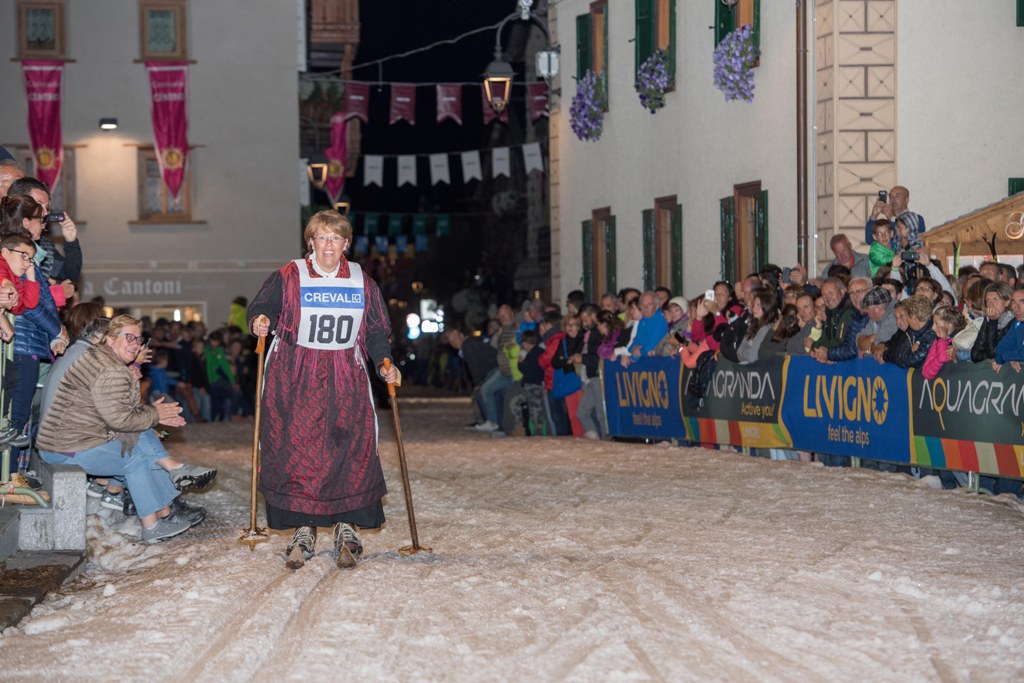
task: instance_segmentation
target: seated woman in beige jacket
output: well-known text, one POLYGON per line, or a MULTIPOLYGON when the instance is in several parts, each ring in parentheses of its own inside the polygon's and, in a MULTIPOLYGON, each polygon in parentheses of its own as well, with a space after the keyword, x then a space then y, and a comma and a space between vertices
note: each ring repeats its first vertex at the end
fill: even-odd
POLYGON ((157 425, 180 426, 184 424, 179 405, 161 399, 150 405, 140 404, 138 373, 127 365, 135 360, 141 345, 141 322, 124 314, 111 321, 102 342, 82 354, 65 372, 40 427, 37 446, 44 461, 54 464, 74 463, 91 475, 122 478, 134 501, 142 526, 141 539, 146 543, 156 543, 184 532, 197 522, 186 514, 176 513, 171 508, 182 487, 207 485, 216 474, 215 470, 192 465, 183 465, 167 473, 158 462, 170 458, 154 429, 157 425))

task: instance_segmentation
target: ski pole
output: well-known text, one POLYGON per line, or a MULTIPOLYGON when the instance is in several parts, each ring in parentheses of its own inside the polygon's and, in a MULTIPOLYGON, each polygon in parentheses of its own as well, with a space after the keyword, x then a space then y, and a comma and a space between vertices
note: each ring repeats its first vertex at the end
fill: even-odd
POLYGON ((255 542, 266 539, 268 535, 266 530, 256 526, 257 504, 257 481, 259 465, 259 440, 264 367, 264 357, 266 340, 265 336, 259 336, 256 351, 258 358, 258 366, 257 375, 252 460, 250 528, 242 530, 239 540, 249 542, 251 550, 255 542))
MULTIPOLYGON (((398 447, 401 474, 412 542, 411 546, 400 547, 399 552, 404 555, 412 555, 422 551, 429 553, 433 550, 429 547, 424 547, 419 545, 410 483, 398 410, 395 385, 388 381, 388 390, 395 428, 398 447)), ((391 363, 390 359, 384 359, 384 366, 385 372, 390 371, 391 363)))

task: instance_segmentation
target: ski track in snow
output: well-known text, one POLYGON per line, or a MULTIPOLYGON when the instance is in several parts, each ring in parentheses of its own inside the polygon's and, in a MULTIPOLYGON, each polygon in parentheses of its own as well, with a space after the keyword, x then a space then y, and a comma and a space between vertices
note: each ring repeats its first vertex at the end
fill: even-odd
POLYGON ((188 498, 208 508, 208 520, 184 536, 156 546, 137 544, 138 522, 90 503, 88 564, 82 576, 49 597, 0 640, 0 676, 5 681, 268 681, 315 680, 414 681, 1016 681, 1024 679, 1024 506, 1008 499, 934 490, 903 475, 762 460, 731 452, 563 439, 495 439, 462 428, 468 417, 468 400, 399 399, 420 541, 435 551, 405 557, 396 550, 410 542, 390 417, 381 410, 381 454, 391 491, 385 502, 388 525, 363 537, 366 554, 355 570, 336 569, 328 530, 321 529, 317 555, 298 572, 285 569, 283 550, 291 536, 277 531, 251 548, 237 537, 248 524, 252 422, 189 426, 169 449, 183 459, 219 467, 216 486, 188 498))

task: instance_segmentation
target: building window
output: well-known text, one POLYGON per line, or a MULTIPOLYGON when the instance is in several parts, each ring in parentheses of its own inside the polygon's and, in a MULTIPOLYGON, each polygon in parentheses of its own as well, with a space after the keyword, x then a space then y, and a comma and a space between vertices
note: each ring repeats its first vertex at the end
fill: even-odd
POLYGON ((590 220, 582 221, 583 270, 582 284, 587 301, 594 301, 604 293, 616 291, 616 251, 615 218, 611 213, 610 208, 605 208, 594 211, 590 220))
POLYGON ((1019 177, 1017 178, 1008 178, 1008 196, 1012 196, 1021 192, 1024 192, 1024 178, 1019 177))
POLYGON ((681 294, 683 290, 682 215, 682 207, 678 204, 675 196, 655 199, 655 208, 643 211, 644 289, 652 290, 659 286, 666 286, 676 294, 681 294))
POLYGON ((767 191, 762 191, 760 181, 734 186, 733 195, 720 200, 721 243, 722 251, 721 270, 723 279, 733 283, 749 274, 757 272, 768 260, 768 198, 767 191))
MULTIPOLYGON (((50 191, 50 204, 51 212, 68 212, 77 223, 83 223, 82 218, 77 215, 75 200, 76 175, 75 170, 75 148, 71 147, 64 148, 59 182, 50 191)), ((35 168, 35 160, 31 150, 28 146, 20 146, 12 149, 19 164, 24 171, 26 177, 36 177, 35 168)))
POLYGON ((65 2, 61 0, 45 2, 29 0, 18 0, 17 5, 18 33, 18 59, 66 59, 66 49, 65 2))
POLYGON ((586 14, 576 16, 577 65, 577 80, 582 79, 588 69, 601 76, 601 82, 605 98, 605 108, 607 112, 609 98, 608 83, 608 39, 607 0, 599 0, 590 4, 590 11, 586 14))
POLYGON ((187 0, 140 0, 139 8, 140 20, 141 56, 142 60, 174 60, 187 58, 187 0))
POLYGON ((755 55, 760 55, 760 0, 712 0, 715 4, 715 45, 717 46, 726 35, 738 28, 748 25, 752 25, 752 33, 755 55))
POLYGON ((163 179, 156 153, 153 147, 139 147, 138 152, 138 204, 139 220, 145 222, 169 222, 174 223, 191 222, 191 166, 195 158, 190 154, 184 177, 184 179, 178 198, 171 195, 163 179))
POLYGON ((635 69, 637 75, 642 64, 657 50, 664 50, 668 58, 670 83, 674 85, 675 65, 676 0, 635 0, 635 18, 636 22, 635 41, 636 58, 635 69))

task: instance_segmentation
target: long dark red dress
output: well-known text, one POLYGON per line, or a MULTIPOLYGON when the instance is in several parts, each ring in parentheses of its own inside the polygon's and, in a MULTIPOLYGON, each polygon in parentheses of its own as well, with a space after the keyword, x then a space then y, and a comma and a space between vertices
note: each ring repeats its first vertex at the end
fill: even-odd
MULTIPOLYGON (((301 526, 327 526, 344 521, 364 527, 378 527, 384 520, 381 501, 387 490, 377 451, 377 421, 366 366, 367 355, 372 359, 371 373, 390 355, 390 321, 376 282, 364 274, 365 310, 356 346, 351 349, 324 351, 297 346, 296 337, 299 325, 299 272, 293 261, 267 278, 247 311, 249 323, 262 314, 270 318, 271 337, 266 359, 260 432, 261 462, 259 488, 266 500, 268 525, 276 530, 301 526)), ((349 277, 349 263, 342 259, 337 277, 349 277)), ((308 260, 304 263, 311 277, 319 277, 308 260)))

